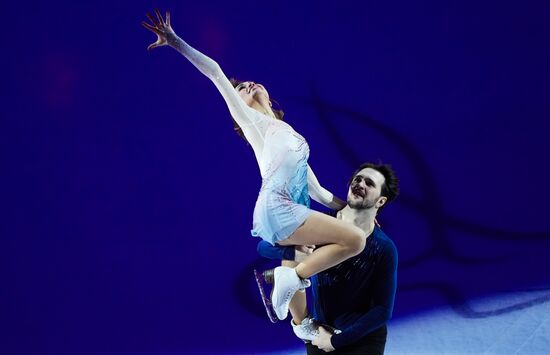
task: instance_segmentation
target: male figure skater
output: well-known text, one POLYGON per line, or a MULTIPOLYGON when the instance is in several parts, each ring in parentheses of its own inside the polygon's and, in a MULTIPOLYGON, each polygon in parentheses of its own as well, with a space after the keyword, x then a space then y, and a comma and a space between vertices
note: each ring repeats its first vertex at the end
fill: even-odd
MULTIPOLYGON (((390 166, 364 163, 355 171, 350 181, 347 197, 347 205, 337 213, 337 218, 355 225, 365 231, 368 236, 365 248, 361 253, 311 278, 313 299, 312 316, 308 315, 304 293, 299 292, 294 296, 290 308, 293 318, 292 323, 294 331, 298 337, 306 342, 307 354, 322 354, 333 350, 335 354, 383 354, 387 335, 386 322, 391 318, 396 290, 397 250, 393 242, 375 223, 375 217, 386 204, 396 198, 398 191, 398 181, 390 166), (330 327, 340 330, 335 332, 330 327)), ((312 251, 301 246, 291 247, 274 246, 263 241, 258 244, 258 250, 261 255, 270 258, 284 259, 283 264, 288 265, 305 257, 312 251)))

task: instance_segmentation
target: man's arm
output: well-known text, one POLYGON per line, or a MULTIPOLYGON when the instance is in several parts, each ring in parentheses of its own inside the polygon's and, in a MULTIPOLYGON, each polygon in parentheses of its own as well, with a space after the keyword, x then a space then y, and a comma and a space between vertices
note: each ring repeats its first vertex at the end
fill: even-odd
POLYGON ((261 240, 257 246, 257 252, 262 256, 266 258, 280 260, 294 260, 295 256, 295 250, 293 246, 281 246, 277 244, 272 245, 268 242, 261 240))
POLYGON ((376 271, 376 277, 373 290, 375 306, 366 313, 361 315, 354 315, 348 314, 344 317, 354 316, 358 317, 357 320, 347 327, 339 334, 332 335, 330 339, 331 343, 335 349, 354 343, 364 336, 385 324, 392 316, 397 280, 397 251, 392 242, 387 247, 386 252, 379 270, 376 271))
POLYGON ((286 260, 298 262, 302 262, 306 257, 312 253, 316 246, 281 246, 277 244, 273 245, 261 239, 257 246, 257 250, 260 255, 266 258, 280 260, 286 260))

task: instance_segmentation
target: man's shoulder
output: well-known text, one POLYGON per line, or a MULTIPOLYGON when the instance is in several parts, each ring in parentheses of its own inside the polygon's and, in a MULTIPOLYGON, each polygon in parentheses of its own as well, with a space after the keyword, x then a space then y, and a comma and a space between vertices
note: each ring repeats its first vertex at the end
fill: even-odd
POLYGON ((379 245, 383 247, 385 252, 392 252, 397 253, 397 249, 395 244, 393 241, 380 227, 376 226, 374 230, 374 235, 377 240, 379 245))

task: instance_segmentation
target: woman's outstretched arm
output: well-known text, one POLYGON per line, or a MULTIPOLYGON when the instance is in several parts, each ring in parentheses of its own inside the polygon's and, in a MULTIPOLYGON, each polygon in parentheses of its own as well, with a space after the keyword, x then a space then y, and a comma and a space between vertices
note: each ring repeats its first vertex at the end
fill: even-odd
POLYGON ((220 67, 215 61, 193 48, 180 38, 177 35, 171 27, 170 12, 166 11, 166 20, 163 20, 161 15, 158 9, 155 9, 156 19, 147 12, 147 16, 153 25, 150 24, 144 21, 142 23, 143 26, 157 35, 157 41, 149 45, 147 49, 150 50, 162 46, 169 46, 175 49, 184 56, 206 76, 213 80, 217 79, 217 77, 223 75, 220 67))
POLYGON ((263 142, 263 132, 258 126, 261 115, 256 114, 253 109, 249 107, 244 103, 223 72, 218 64, 212 59, 193 48, 180 38, 174 31, 171 26, 170 17, 170 12, 166 12, 166 20, 163 19, 158 9, 155 9, 156 19, 148 13, 147 16, 152 23, 142 22, 143 26, 157 35, 157 41, 148 46, 148 50, 163 46, 169 46, 173 48, 188 59, 199 71, 212 80, 222 95, 233 117, 241 127, 254 149, 258 139, 263 142))
POLYGON ((334 210, 339 210, 345 207, 346 203, 321 186, 313 171, 308 164, 308 172, 307 176, 308 182, 308 190, 310 195, 312 199, 320 203, 325 206, 334 210))

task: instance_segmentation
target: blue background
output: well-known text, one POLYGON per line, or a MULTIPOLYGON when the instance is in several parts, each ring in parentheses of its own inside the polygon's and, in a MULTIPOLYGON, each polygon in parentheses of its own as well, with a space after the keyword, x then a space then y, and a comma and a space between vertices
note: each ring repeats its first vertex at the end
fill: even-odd
POLYGON ((549 2, 431 1, 194 1, 62 1, 3 4, 3 69, 1 135, 1 219, 2 319, 1 352, 7 354, 155 354, 280 351, 299 345, 286 322, 271 325, 265 316, 252 278, 252 268, 272 265, 255 254, 256 240, 249 236, 255 199, 261 183, 253 152, 234 132, 225 104, 213 85, 179 54, 166 46, 147 53, 146 48, 156 37, 139 25, 152 8, 171 9, 173 29, 185 40, 217 61, 228 76, 263 83, 285 112, 287 121, 308 140, 311 148, 310 162, 323 186, 344 198, 348 179, 356 166, 365 161, 391 163, 401 180, 402 195, 379 216, 383 228, 398 246, 400 261, 395 319, 449 304, 463 317, 485 317, 466 307, 467 299, 505 291, 546 289, 550 286, 548 252, 550 245, 548 142, 550 103, 549 2))

